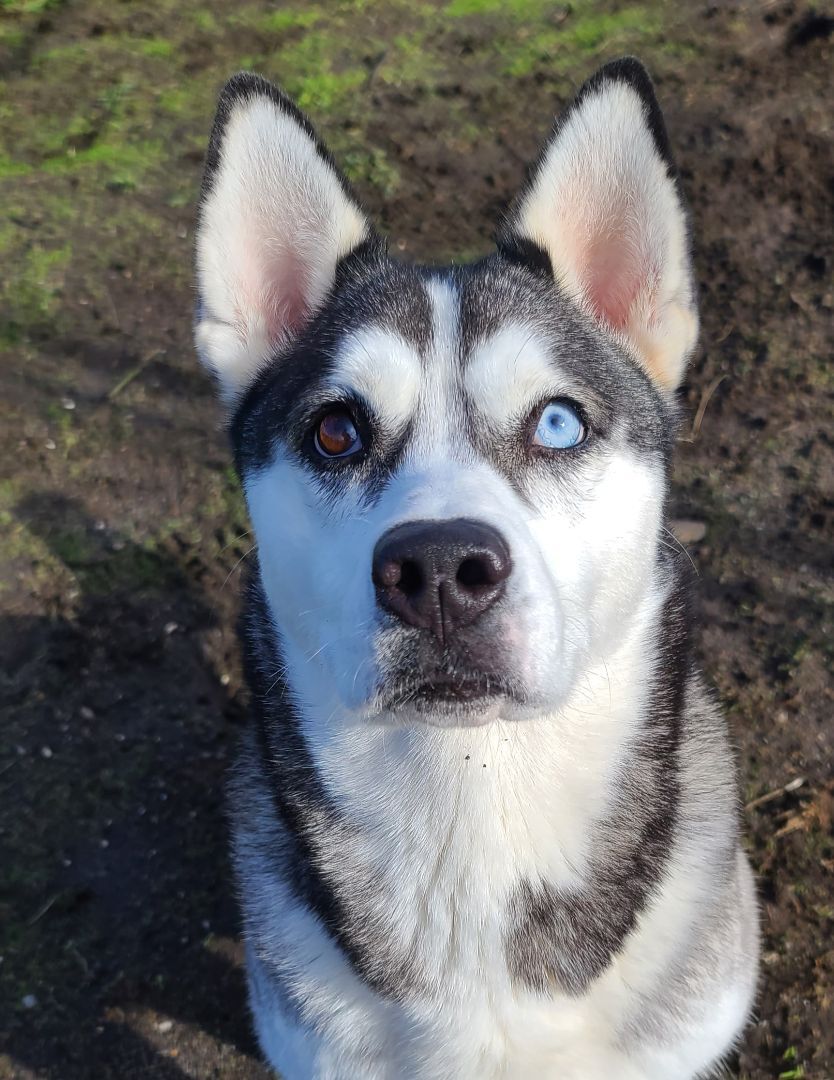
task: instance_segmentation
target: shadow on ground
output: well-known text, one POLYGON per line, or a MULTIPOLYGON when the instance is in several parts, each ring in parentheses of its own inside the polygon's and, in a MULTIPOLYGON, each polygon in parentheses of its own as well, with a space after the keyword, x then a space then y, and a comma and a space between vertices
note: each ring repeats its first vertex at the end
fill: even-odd
MULTIPOLYGON (((237 944, 238 929, 231 888, 222 798, 228 753, 242 714, 202 639, 216 618, 190 582, 186 554, 152 552, 91 519, 78 501, 56 493, 38 493, 16 505, 15 515, 72 573, 78 587, 72 617, 7 617, 0 624, 0 644, 6 667, 2 700, 14 734, 16 713, 26 709, 26 726, 0 767, 5 843, 11 851, 11 876, 4 875, 0 904, 4 923, 20 928, 3 963, 4 988, 14 993, 14 1020, 7 1034, 7 1053, 40 1076, 49 1078, 123 1076, 184 1077, 176 1058, 188 1052, 167 1046, 172 1031, 179 1045, 185 1033, 213 1052, 215 1076, 241 1075, 239 1062, 256 1054, 249 1029, 237 944), (226 1068, 222 1059, 231 1052, 239 1064, 226 1068)), ((259 1074, 253 1059, 245 1075, 259 1074)))

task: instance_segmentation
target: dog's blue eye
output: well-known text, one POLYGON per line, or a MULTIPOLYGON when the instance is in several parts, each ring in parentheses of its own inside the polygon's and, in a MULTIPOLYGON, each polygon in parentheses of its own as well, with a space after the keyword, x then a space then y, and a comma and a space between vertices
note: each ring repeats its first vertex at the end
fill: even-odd
POLYGON ((350 456, 362 449, 362 442, 350 413, 344 409, 334 409, 323 416, 316 428, 314 438, 315 448, 321 456, 329 458, 350 456))
POLYGON ((585 425, 575 407, 563 400, 556 400, 549 403, 541 413, 532 441, 533 445, 555 450, 572 448, 580 444, 586 437, 585 425))

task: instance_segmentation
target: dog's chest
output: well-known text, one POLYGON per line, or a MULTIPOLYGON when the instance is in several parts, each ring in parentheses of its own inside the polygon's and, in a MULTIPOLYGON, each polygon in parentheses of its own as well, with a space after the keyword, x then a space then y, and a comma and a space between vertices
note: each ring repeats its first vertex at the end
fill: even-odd
POLYGON ((442 733, 444 756, 439 759, 437 745, 397 744, 396 732, 370 750, 366 742, 360 761, 340 747, 338 772, 346 786, 334 785, 330 793, 352 827, 338 830, 322 849, 326 873, 337 883, 365 955, 371 957, 371 969, 383 972, 382 991, 433 994, 438 987, 461 996, 473 986, 484 987, 491 999, 516 998, 519 978, 519 927, 532 918, 531 901, 545 888, 561 896, 581 895, 587 887, 594 823, 604 811, 608 763, 590 756, 582 770, 574 770, 554 748, 554 739, 537 741, 535 731, 500 726, 470 733, 442 733))
MULTIPOLYGON (((388 906, 397 913, 391 926, 414 979, 413 993, 395 1007, 396 1021, 389 1030, 399 1033, 383 1052, 383 1059, 398 1062, 392 1075, 431 1078, 445 1076, 489 1078, 585 1076, 589 1047, 609 1033, 599 1023, 601 1010, 595 989, 573 998, 554 986, 541 995, 519 981, 513 929, 520 917, 516 882, 521 871, 506 833, 499 840, 507 845, 500 863, 495 850, 478 838, 462 831, 438 839, 436 864, 412 863, 404 854, 389 864, 390 880, 399 884, 388 892, 388 906), (408 1046, 408 1058, 401 1060, 403 1046, 408 1046)), ((554 859, 541 859, 541 870, 553 872, 554 859)), ((382 1005, 378 1016, 391 1015, 388 1005, 382 1005)))
POLYGON ((550 1080, 610 1075, 626 1080, 628 1067, 622 1055, 612 1048, 609 1028, 594 996, 575 1001, 562 997, 539 999, 492 993, 493 987, 486 981, 480 994, 474 993, 463 1004, 447 1000, 448 1020, 436 1011, 424 1011, 405 1025, 410 1051, 408 1061, 398 1062, 392 1075, 418 1077, 422 1080, 442 1076, 492 1080, 514 1080, 523 1076, 550 1080))

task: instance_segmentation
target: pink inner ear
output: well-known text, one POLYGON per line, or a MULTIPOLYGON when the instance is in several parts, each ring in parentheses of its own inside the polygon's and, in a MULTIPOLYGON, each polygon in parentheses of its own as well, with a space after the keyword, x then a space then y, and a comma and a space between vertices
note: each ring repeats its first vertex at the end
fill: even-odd
POLYGON ((229 254, 229 261, 236 265, 240 291, 237 298, 237 308, 242 326, 254 317, 259 321, 271 347, 277 346, 296 335, 309 319, 311 302, 311 268, 297 256, 292 246, 295 238, 281 239, 265 237, 263 224, 256 220, 234 233, 233 246, 229 254))
POLYGON ((266 268, 267 293, 266 316, 267 332, 272 343, 294 336, 300 331, 309 318, 309 298, 310 270, 290 252, 272 255, 266 268))
POLYGON ((629 243, 629 238, 620 233, 609 235, 592 243, 587 252, 586 268, 582 283, 584 292, 596 317, 616 330, 624 330, 629 323, 635 302, 653 273, 648 266, 640 267, 638 256, 629 243))
POLYGON ((251 235, 238 237, 238 257, 241 274, 241 291, 236 309, 242 316, 245 311, 259 316, 270 345, 276 346, 295 336, 310 318, 310 269, 291 252, 272 249, 258 237, 251 235))

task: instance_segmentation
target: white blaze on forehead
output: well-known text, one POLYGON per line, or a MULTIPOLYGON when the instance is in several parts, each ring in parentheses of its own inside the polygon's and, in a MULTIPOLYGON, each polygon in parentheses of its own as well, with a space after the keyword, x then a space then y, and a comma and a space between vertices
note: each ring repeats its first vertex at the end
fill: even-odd
POLYGON ((509 323, 474 349, 465 372, 465 388, 476 408, 486 417, 500 423, 523 413, 554 392, 556 377, 545 346, 530 328, 520 323, 509 323))
POLYGON ((420 391, 422 372, 422 365, 415 348, 390 329, 378 326, 363 329, 349 336, 344 342, 336 359, 333 376, 339 388, 360 395, 384 423, 397 427, 403 426, 413 414, 420 391))
POLYGON ((431 341, 425 359, 419 414, 417 420, 413 450, 422 457, 427 453, 436 454, 442 445, 459 438, 455 407, 456 385, 459 369, 459 346, 460 304, 458 290, 449 280, 435 278, 426 282, 426 291, 431 309, 432 325, 431 341))
POLYGON ((432 311, 433 335, 433 348, 436 356, 453 356, 457 354, 460 317, 460 300, 458 290, 449 279, 433 278, 425 284, 432 311))

